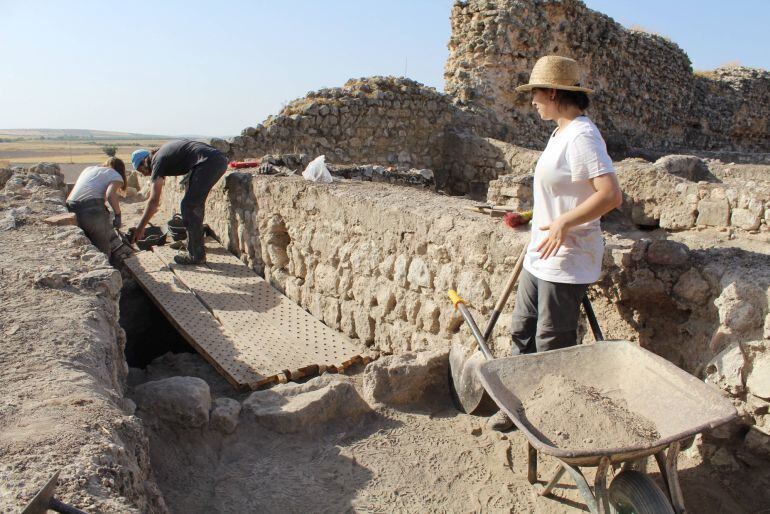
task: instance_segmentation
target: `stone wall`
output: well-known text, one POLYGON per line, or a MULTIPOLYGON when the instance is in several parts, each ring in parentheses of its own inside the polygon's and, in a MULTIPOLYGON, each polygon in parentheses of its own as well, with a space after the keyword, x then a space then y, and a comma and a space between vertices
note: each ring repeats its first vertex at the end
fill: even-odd
POLYGON ((450 97, 408 79, 388 77, 371 77, 348 81, 343 87, 323 89, 289 103, 278 116, 271 116, 262 124, 244 129, 241 135, 227 141, 215 139, 212 144, 236 160, 271 154, 303 153, 313 157, 324 154, 328 163, 335 164, 375 164, 401 170, 412 168, 427 168, 435 171, 437 188, 460 194, 468 192, 473 182, 481 183, 475 188, 486 189, 490 172, 465 173, 451 165, 446 153, 457 156, 451 147, 450 134, 488 130, 489 122, 484 118, 467 113, 454 106, 450 97))
MULTIPOLYGON (((692 155, 669 155, 652 163, 635 158, 614 163, 624 196, 623 211, 631 222, 640 227, 650 228, 659 227, 672 231, 711 228, 763 234, 770 232, 770 167, 754 165, 726 164, 716 161, 705 161, 692 155)), ((532 173, 523 168, 520 172, 502 176, 490 182, 487 199, 494 204, 512 206, 519 210, 532 209, 532 173)), ((532 151, 533 159, 537 159, 537 153, 532 151)))
POLYGON ((123 355, 125 336, 118 323, 118 302, 122 278, 77 226, 50 226, 42 220, 65 213, 63 177, 57 165, 41 164, 30 169, 0 170, 0 360, 3 364, 0 391, 0 512, 20 512, 56 472, 60 472, 56 497, 89 512, 163 513, 168 511, 150 471, 148 441, 139 419, 133 415, 135 406, 123 397, 127 368, 123 355))
POLYGON ((506 128, 492 136, 521 145, 542 148, 551 127, 540 120, 530 105, 530 95, 513 91, 516 86, 527 82, 532 66, 541 55, 556 54, 575 58, 584 67, 584 84, 596 90, 589 113, 601 128, 612 154, 620 156, 630 147, 671 149, 678 148, 764 152, 770 147, 770 75, 767 71, 744 68, 719 69, 712 72, 694 74, 688 56, 676 45, 662 36, 626 29, 607 16, 589 9, 579 0, 471 0, 455 2, 451 15, 452 33, 449 43, 450 55, 445 68, 446 91, 462 106, 486 116, 491 111, 494 124, 506 128))

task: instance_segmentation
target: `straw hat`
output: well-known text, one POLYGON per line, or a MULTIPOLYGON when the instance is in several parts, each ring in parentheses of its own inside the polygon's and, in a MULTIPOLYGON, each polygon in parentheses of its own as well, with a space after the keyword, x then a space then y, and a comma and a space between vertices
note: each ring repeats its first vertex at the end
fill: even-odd
POLYGON ((529 91, 534 88, 553 89, 558 89, 572 91, 581 91, 587 93, 593 93, 593 90, 580 86, 580 76, 578 64, 574 59, 553 55, 549 55, 540 58, 533 67, 528 84, 517 86, 516 91, 529 91))

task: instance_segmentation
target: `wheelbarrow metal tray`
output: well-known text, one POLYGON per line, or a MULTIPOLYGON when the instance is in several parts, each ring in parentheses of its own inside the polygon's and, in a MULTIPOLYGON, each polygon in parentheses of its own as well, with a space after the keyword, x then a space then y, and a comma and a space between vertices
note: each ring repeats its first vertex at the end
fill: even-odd
MULTIPOLYGON (((484 363, 478 369, 479 379, 492 398, 512 420, 536 449, 576 465, 596 465, 602 457, 608 456, 614 463, 653 454, 673 442, 725 423, 738 416, 734 406, 713 387, 701 381, 662 358, 628 341, 605 341, 596 344, 576 346, 559 350, 492 360, 484 363), (645 417, 656 424, 660 436, 658 440, 634 446, 596 449, 572 449, 553 446, 526 419, 526 413, 520 413, 522 403, 538 385, 546 374, 560 375, 599 390, 613 399, 624 399, 629 409, 645 417)), ((579 420, 565 420, 565 428, 579 420)))

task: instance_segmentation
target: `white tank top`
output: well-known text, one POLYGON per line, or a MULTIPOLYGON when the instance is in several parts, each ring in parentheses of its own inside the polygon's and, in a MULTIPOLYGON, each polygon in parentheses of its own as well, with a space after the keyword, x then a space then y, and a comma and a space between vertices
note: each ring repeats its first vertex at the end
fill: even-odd
POLYGON ((79 176, 70 194, 67 199, 67 202, 76 202, 99 198, 104 199, 109 185, 113 182, 123 183, 123 179, 118 172, 111 168, 98 166, 91 166, 84 169, 79 176))

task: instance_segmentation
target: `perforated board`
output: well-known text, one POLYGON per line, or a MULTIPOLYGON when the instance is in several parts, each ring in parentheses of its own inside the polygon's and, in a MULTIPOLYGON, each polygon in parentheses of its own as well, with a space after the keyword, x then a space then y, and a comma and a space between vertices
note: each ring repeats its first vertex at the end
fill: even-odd
POLYGON ((277 290, 234 256, 218 245, 210 245, 208 249, 208 265, 228 287, 235 291, 245 292, 254 312, 267 314, 267 319, 284 333, 286 337, 295 341, 299 348, 303 348, 306 361, 324 365, 345 366, 360 353, 359 347, 344 335, 328 327, 277 290))
POLYGON ((216 243, 207 243, 208 263, 204 266, 180 266, 173 262, 174 251, 166 247, 155 247, 154 252, 142 252, 129 264, 129 268, 166 314, 179 329, 185 324, 173 318, 180 317, 194 330, 183 335, 189 340, 197 338, 197 333, 185 313, 178 305, 182 300, 169 295, 162 283, 173 282, 187 296, 186 305, 193 317, 208 317, 208 322, 219 326, 220 340, 213 344, 216 353, 190 341, 230 382, 239 387, 257 388, 267 383, 317 373, 320 367, 343 369, 356 361, 369 359, 361 357, 359 348, 346 337, 329 328, 283 295, 239 260, 216 243), (173 302, 169 309, 162 306, 168 302, 173 302))
POLYGON ((262 384, 271 380, 257 372, 266 366, 251 351, 237 346, 227 328, 217 321, 199 300, 169 269, 160 258, 151 252, 141 252, 124 261, 128 268, 153 301, 189 343, 235 387, 244 387, 250 384, 262 384))

